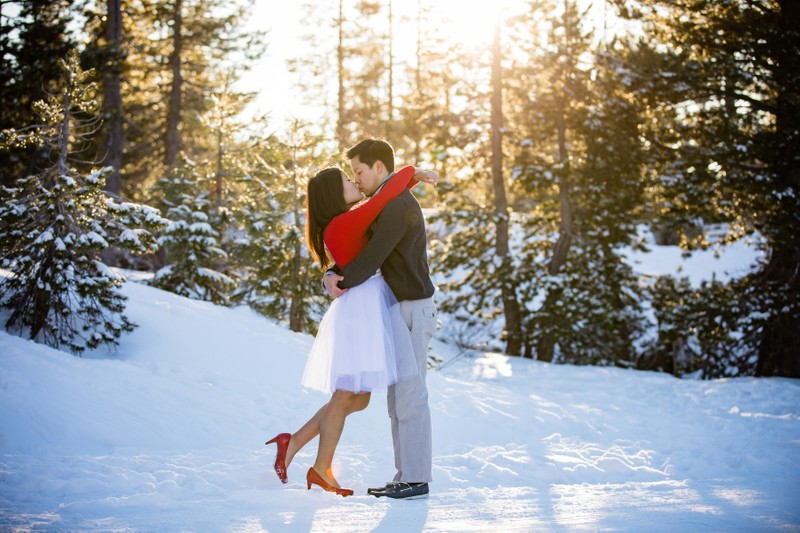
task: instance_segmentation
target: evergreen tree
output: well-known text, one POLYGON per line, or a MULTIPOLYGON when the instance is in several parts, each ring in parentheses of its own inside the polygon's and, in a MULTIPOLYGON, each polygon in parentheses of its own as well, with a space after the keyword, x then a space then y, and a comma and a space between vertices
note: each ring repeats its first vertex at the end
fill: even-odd
POLYGON ((345 10, 344 29, 344 69, 345 73, 344 114, 344 130, 349 140, 348 146, 353 144, 360 138, 367 136, 385 137, 388 117, 389 80, 387 37, 390 33, 389 14, 384 2, 376 0, 359 0, 352 10, 345 10))
MULTIPOLYGON (((202 123, 216 106, 215 97, 224 91, 235 63, 237 72, 249 68, 264 49, 263 32, 244 33, 242 26, 252 6, 252 0, 225 2, 221 0, 137 1, 120 0, 121 24, 119 44, 107 34, 111 29, 106 16, 109 8, 106 1, 94 0, 86 11, 88 32, 95 37, 88 43, 84 56, 86 63, 94 67, 112 90, 115 76, 119 75, 121 102, 114 106, 111 89, 106 103, 110 119, 116 116, 111 110, 121 108, 124 149, 121 155, 120 194, 131 197, 146 197, 157 180, 169 173, 169 166, 181 151, 194 160, 202 161, 216 150, 216 142, 202 123)), ((108 152, 107 145, 98 138, 97 155, 103 158, 108 152)))
POLYGON ((316 52, 290 61, 291 70, 302 75, 299 91, 306 97, 310 105, 319 106, 320 101, 325 103, 326 116, 320 118, 333 123, 338 150, 342 152, 359 138, 366 136, 386 136, 389 108, 389 58, 388 41, 390 29, 390 13, 384 2, 373 0, 360 0, 354 3, 340 2, 325 5, 308 4, 304 7, 308 14, 305 18, 311 31, 306 38, 316 52))
MULTIPOLYGON (((76 44, 68 29, 74 14, 73 9, 74 0, 31 0, 23 2, 3 2, 0 11, 0 95, 0 130, 20 128, 27 124, 35 123, 37 119, 33 105, 55 91, 61 77, 60 62, 76 44)), ((3 150, 0 154, 0 184, 11 185, 18 179, 39 171, 49 165, 48 154, 40 147, 30 144, 20 144, 3 150)))
POLYGON ((295 92, 308 108, 314 111, 315 125, 319 132, 326 132, 330 138, 331 134, 338 149, 342 154, 349 144, 343 129, 344 95, 344 67, 343 28, 340 24, 343 20, 343 0, 336 3, 328 3, 324 4, 305 2, 301 8, 304 31, 302 38, 309 48, 304 54, 292 57, 287 60, 288 69, 294 76, 295 92))
MULTIPOLYGON (((474 139, 474 131, 466 127, 473 120, 477 120, 475 109, 464 104, 465 99, 469 103, 476 94, 475 88, 464 83, 462 73, 475 67, 467 51, 454 44, 446 42, 437 30, 441 24, 428 2, 419 0, 413 22, 416 36, 414 61, 408 65, 405 74, 405 83, 397 82, 399 104, 396 113, 397 117, 389 140, 394 145, 401 160, 421 166, 433 166, 439 174, 445 186, 455 178, 458 170, 467 166, 464 161, 459 161, 460 148, 468 146, 474 139), (464 99, 464 94, 470 94, 472 98, 464 99)), ((422 203, 434 204, 435 194, 426 188, 415 193, 422 203)))
POLYGON ((227 267, 228 254, 223 250, 220 243, 221 235, 217 228, 222 226, 216 215, 211 198, 212 181, 195 162, 187 159, 176 166, 172 174, 160 180, 157 185, 157 194, 161 196, 165 215, 170 222, 158 239, 158 243, 167 253, 167 265, 157 271, 151 285, 191 298, 212 302, 219 305, 229 304, 230 293, 236 288, 236 281, 224 272, 227 267))
POLYGON ((642 352, 637 361, 637 368, 667 372, 677 376, 696 370, 696 360, 700 355, 696 342, 692 342, 693 321, 689 308, 694 300, 696 292, 686 277, 678 278, 668 275, 663 275, 651 280, 648 289, 648 298, 655 320, 655 338, 643 339, 642 352))
POLYGON ((454 336, 457 343, 467 346, 489 342, 489 348, 519 355, 524 351, 523 333, 520 329, 525 310, 519 307, 519 317, 514 319, 517 281, 519 241, 514 237, 520 218, 514 211, 514 186, 510 179, 512 174, 500 142, 508 134, 506 109, 502 109, 506 80, 502 76, 501 62, 509 51, 496 42, 495 50, 477 49, 453 54, 458 61, 432 68, 433 76, 446 82, 442 93, 429 104, 432 114, 424 120, 425 127, 418 129, 428 154, 445 179, 437 189, 441 206, 429 222, 436 236, 431 242, 433 272, 447 272, 447 280, 439 284, 444 299, 438 304, 443 311, 455 315, 454 331, 444 333, 454 336), (496 334, 503 346, 488 340, 496 334), (507 309, 512 309, 512 321, 507 321, 507 309))
MULTIPOLYGON (((522 354, 540 359, 583 364, 635 364, 636 348, 646 326, 643 306, 645 297, 631 268, 621 258, 620 249, 637 244, 637 225, 643 221, 647 187, 638 134, 641 110, 628 93, 619 65, 604 59, 608 54, 592 55, 591 36, 582 30, 583 15, 575 2, 531 2, 531 10, 511 27, 509 47, 514 75, 506 76, 502 134, 512 162, 503 167, 513 180, 508 182, 508 264, 490 254, 496 242, 494 215, 487 212, 487 197, 476 191, 454 195, 445 189, 447 209, 442 211, 446 237, 434 247, 442 269, 460 273, 442 285, 446 301, 441 307, 464 315, 464 322, 491 325, 501 317, 503 282, 512 287, 520 305, 522 354)), ((475 183, 486 169, 476 157, 475 183)))
POLYGON ((306 182, 315 170, 330 160, 330 154, 323 147, 323 139, 308 132, 306 128, 295 121, 289 145, 272 138, 265 139, 258 151, 252 167, 237 186, 237 198, 233 208, 238 225, 232 251, 241 281, 236 300, 246 303, 264 315, 283 321, 287 320, 292 331, 315 331, 324 309, 330 302, 319 289, 322 272, 315 268, 304 241, 306 182))
POLYGON ((70 166, 72 153, 79 152, 88 134, 96 128, 97 120, 93 86, 86 81, 87 76, 78 65, 77 55, 72 54, 67 62, 62 62, 63 83, 58 93, 34 105, 41 121, 21 130, 6 130, 2 135, 2 146, 33 145, 53 155, 54 160, 46 170, 20 180, 17 187, 3 189, 4 200, 0 208, 0 264, 12 274, 0 284, 0 305, 12 310, 6 327, 54 347, 64 346, 76 353, 105 344, 116 345, 121 334, 135 327, 123 313, 125 298, 117 290, 123 279, 99 262, 99 254, 110 245, 141 253, 151 251, 156 243, 152 233, 165 223, 154 209, 128 203, 118 203, 103 194, 104 179, 109 171, 107 167, 87 175, 81 174, 70 166), (87 121, 82 117, 95 117, 87 121))
MULTIPOLYGON (((88 46, 84 54, 84 61, 88 61, 102 79, 103 93, 103 113, 104 119, 102 133, 99 137, 99 155, 104 165, 113 168, 105 186, 111 194, 119 195, 121 191, 121 174, 123 153, 125 146, 125 135, 124 128, 125 118, 122 95, 122 79, 126 68, 125 59, 127 55, 126 48, 129 39, 124 38, 123 9, 123 0, 105 0, 104 10, 97 12, 90 10, 85 11, 87 18, 98 20, 103 28, 95 31, 102 36, 88 46)), ((92 32, 91 25, 88 31, 92 32)))
POLYGON ((236 139, 244 134, 246 126, 237 119, 252 96, 231 90, 235 78, 230 74, 218 89, 208 96, 212 107, 197 120, 201 130, 195 133, 197 139, 203 132, 208 138, 209 151, 201 154, 206 158, 199 162, 187 159, 170 175, 159 181, 156 192, 164 201, 165 215, 173 221, 160 240, 167 265, 156 274, 154 284, 182 295, 226 305, 239 299, 236 295, 238 280, 242 275, 237 241, 242 237, 234 221, 246 189, 240 176, 245 174, 253 149, 249 140, 241 141, 236 139))
MULTIPOLYGON (((741 346, 721 368, 742 368, 760 375, 800 376, 800 358, 795 347, 800 343, 800 283, 795 271, 800 260, 800 198, 796 193, 800 160, 800 59, 800 10, 796 2, 782 1, 754 2, 652 1, 618 2, 626 15, 640 20, 646 30, 634 61, 641 83, 637 95, 656 115, 644 132, 662 171, 663 218, 674 221, 725 222, 730 231, 721 241, 730 242, 757 232, 762 239, 766 259, 755 273, 730 284, 729 289, 737 292, 725 313, 716 305, 709 308, 722 322, 735 308, 738 319, 730 330, 744 332, 741 346)), ((702 234, 693 245, 712 245, 702 234)))
POLYGON ((504 128, 503 119, 503 78, 501 40, 501 23, 496 23, 492 50, 491 87, 491 162, 493 189, 495 239, 495 262, 498 266, 497 276, 499 280, 505 325, 504 332, 507 341, 505 353, 512 355, 522 355, 523 342, 522 315, 516 291, 516 286, 509 246, 510 217, 506 191, 506 178, 504 174, 502 140, 504 128))

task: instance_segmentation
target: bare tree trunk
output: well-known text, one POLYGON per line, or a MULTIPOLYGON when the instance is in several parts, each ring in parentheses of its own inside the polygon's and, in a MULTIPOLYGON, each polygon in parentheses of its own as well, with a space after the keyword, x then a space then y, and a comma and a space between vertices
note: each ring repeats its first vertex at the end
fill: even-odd
POLYGON ((559 169, 561 169, 558 182, 559 190, 560 212, 561 216, 559 236, 548 268, 550 275, 554 275, 558 273, 565 262, 571 243, 573 229, 572 210, 569 193, 569 182, 568 155, 566 145, 566 128, 563 105, 558 120, 559 169))
POLYGON ((103 80, 105 117, 107 122, 106 131, 105 153, 102 162, 103 166, 110 166, 113 170, 108 176, 105 186, 106 191, 116 196, 120 195, 121 178, 120 173, 124 140, 123 123, 123 113, 120 81, 122 50, 122 19, 121 0, 107 0, 107 16, 105 32, 106 46, 110 48, 112 59, 106 70, 103 80))
MULTIPOLYGON (((558 273, 565 263, 571 243, 573 230, 573 221, 569 190, 569 181, 568 154, 566 144, 566 125, 563 101, 558 118, 559 174, 558 184, 561 216, 559 237, 554 247, 553 254, 548 267, 549 274, 554 275, 558 273)), ((561 291, 557 289, 549 292, 539 312, 542 317, 543 329, 537 343, 537 359, 548 362, 552 361, 554 356, 556 340, 552 327, 547 327, 554 325, 553 310, 561 297, 561 291)))
MULTIPOLYGON (((570 179, 569 157, 566 140, 567 129, 566 120, 566 112, 570 105, 563 95, 557 101, 558 179, 560 210, 560 221, 559 236, 554 247, 552 256, 548 266, 548 272, 552 277, 559 272, 566 262, 572 239, 573 231, 573 213, 570 198, 570 179)), ((555 354, 557 314, 555 310, 562 295, 562 288, 550 289, 538 314, 541 318, 542 331, 536 343, 537 359, 548 362, 553 360, 555 354)), ((571 58, 571 52, 569 31, 564 31, 563 53, 565 58, 571 58)), ((569 16, 568 0, 565 0, 564 11, 564 28, 572 28, 569 16)), ((564 87, 567 83, 567 74, 562 71, 564 87)))
POLYGON ((388 84, 388 116, 385 127, 386 137, 391 143, 393 141, 392 136, 394 116, 393 97, 393 86, 394 82, 393 73, 394 64, 393 59, 393 34, 394 30, 393 11, 393 4, 392 0, 388 0, 389 18, 388 47, 388 73, 389 77, 388 84))
MULTIPOLYGON (((55 167, 56 175, 51 177, 57 181, 61 175, 65 175, 69 169, 67 161, 69 152, 69 142, 71 131, 71 112, 72 98, 75 88, 77 73, 69 66, 64 73, 65 81, 63 92, 63 116, 59 130, 58 147, 58 154, 55 167)), ((35 340, 41 331, 46 325, 52 301, 51 295, 48 289, 38 286, 34 291, 34 318, 31 324, 29 339, 35 340)), ((49 272, 52 268, 52 254, 47 254, 39 270, 41 272, 49 272)), ((46 187, 51 188, 55 183, 45 183, 46 187)), ((14 319, 13 314, 8 323, 13 323, 14 319)), ((60 205, 57 209, 63 209, 60 205)))
POLYGON ((800 377, 800 356, 797 348, 800 344, 800 318, 795 304, 800 297, 800 246, 796 240, 779 248, 773 248, 770 253, 770 259, 763 271, 759 273, 760 282, 767 286, 766 291, 775 290, 774 287, 780 287, 786 295, 787 300, 792 301, 793 306, 784 306, 789 312, 775 312, 770 316, 763 329, 758 347, 758 357, 756 367, 756 376, 767 376, 800 377))
MULTIPOLYGON (((422 37, 421 33, 422 19, 422 0, 417 0, 417 6, 416 51, 415 82, 416 89, 417 113, 421 108, 420 102, 422 98, 422 85, 421 74, 422 52, 422 37)), ((414 146, 414 158, 413 162, 415 165, 419 164, 421 157, 421 143, 418 135, 415 135, 413 140, 414 146)))
POLYGON ((491 107, 491 141, 492 153, 491 162, 494 193, 496 236, 496 254, 502 264, 498 272, 501 289, 506 325, 506 354, 520 355, 522 346, 522 334, 520 309, 516 296, 509 253, 508 237, 509 231, 509 218, 502 164, 502 79, 500 31, 501 26, 498 22, 495 28, 494 42, 492 50, 492 84, 491 107))
POLYGON ((217 150, 216 161, 215 184, 214 204, 217 211, 222 207, 223 195, 223 157, 224 153, 223 146, 223 138, 222 119, 220 116, 220 124, 218 124, 217 135, 217 150))
POLYGON ((343 7, 343 0, 339 0, 338 36, 337 61, 338 89, 337 116, 336 135, 339 151, 342 152, 346 149, 347 137, 345 127, 345 98, 344 77, 345 73, 344 68, 344 30, 343 7))
POLYGON ((66 84, 65 82, 63 105, 63 117, 60 128, 59 143, 58 142, 59 150, 56 167, 58 176, 66 174, 68 170, 67 160, 69 151, 70 128, 71 116, 71 104, 72 95, 75 89, 76 77, 76 72, 68 68, 65 72, 66 84))
MULTIPOLYGON (((759 282, 765 286, 765 294, 780 290, 785 303, 780 311, 772 313, 764 327, 759 344, 756 376, 769 376, 800 377, 800 311, 797 303, 800 299, 800 239, 796 217, 788 221, 784 218, 772 222, 773 226, 781 225, 785 228, 770 239, 770 254, 768 263, 758 274, 759 282)), ((800 59, 795 52, 800 46, 800 39, 797 35, 796 29, 800 23, 800 6, 796 1, 780 0, 780 18, 775 36, 780 39, 780 45, 786 51, 781 56, 775 71, 776 75, 775 84, 778 89, 775 124, 778 134, 783 141, 776 157, 776 190, 791 190, 797 183, 800 142, 796 133, 800 124, 800 114, 797 110, 797 73, 800 68, 800 59)), ((780 201, 787 202, 781 212, 790 213, 797 211, 788 195, 780 201)))
MULTIPOLYGON (((294 253, 291 276, 290 327, 292 331, 299 332, 303 331, 305 307, 300 288, 301 283, 302 257, 302 239, 295 239, 294 253)), ((300 204, 301 193, 298 189, 298 183, 297 168, 298 164, 297 155, 297 141, 298 123, 296 120, 293 125, 292 138, 292 193, 294 224, 299 235, 303 235, 304 228, 301 219, 302 206, 300 204)))
POLYGON ((174 167, 181 148, 180 127, 182 108, 182 87, 183 83, 181 67, 182 51, 182 0, 175 0, 173 16, 173 49, 169 59, 170 66, 172 73, 172 80, 169 98, 166 135, 165 165, 169 168, 174 167))

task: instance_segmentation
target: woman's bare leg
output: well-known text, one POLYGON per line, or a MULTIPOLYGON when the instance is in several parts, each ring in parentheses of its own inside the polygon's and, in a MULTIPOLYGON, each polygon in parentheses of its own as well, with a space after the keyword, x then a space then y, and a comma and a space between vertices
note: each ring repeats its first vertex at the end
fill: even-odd
MULTIPOLYGON (((320 434, 320 423, 330 402, 330 401, 324 405, 296 432, 292 436, 287 451, 285 464, 288 467, 296 453, 315 437, 320 434)), ((353 401, 347 405, 345 416, 364 409, 368 406, 370 399, 370 393, 353 394, 353 401)), ((326 472, 319 472, 324 475, 326 472)))
POLYGON ((332 462, 334 454, 343 430, 345 419, 352 405, 355 394, 348 391, 337 390, 333 394, 322 415, 320 422, 319 444, 317 456, 313 467, 319 474, 335 487, 340 487, 332 473, 332 462))
POLYGON ((287 450, 285 463, 287 468, 298 451, 319 434, 320 428, 320 421, 328 404, 326 403, 296 432, 292 434, 287 450))
POLYGON ((368 406, 371 397, 371 393, 367 392, 368 393, 361 393, 355 394, 348 415, 358 411, 364 410, 368 406))

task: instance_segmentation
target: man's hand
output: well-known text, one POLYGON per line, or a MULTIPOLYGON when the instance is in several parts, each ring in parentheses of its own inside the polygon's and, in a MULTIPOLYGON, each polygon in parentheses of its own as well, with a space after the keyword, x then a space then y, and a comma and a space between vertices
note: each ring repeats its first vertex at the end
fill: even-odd
POLYGON ((329 272, 324 276, 323 283, 329 295, 333 298, 337 298, 343 295, 348 289, 342 289, 338 287, 338 282, 344 279, 341 275, 336 274, 333 272, 329 272))

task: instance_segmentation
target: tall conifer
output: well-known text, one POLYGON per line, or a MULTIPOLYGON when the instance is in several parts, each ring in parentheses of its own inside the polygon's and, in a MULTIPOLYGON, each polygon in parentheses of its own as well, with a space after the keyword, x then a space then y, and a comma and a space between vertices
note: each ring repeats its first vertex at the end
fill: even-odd
MULTIPOLYGON (((701 1, 618 1, 624 13, 643 24, 645 30, 631 67, 641 81, 637 96, 653 110, 654 118, 643 131, 660 164, 662 181, 660 189, 664 199, 662 217, 680 229, 686 220, 699 225, 724 222, 729 230, 720 240, 724 244, 758 233, 765 257, 754 273, 729 284, 733 297, 716 298, 729 292, 709 286, 702 296, 708 299, 708 313, 719 316, 720 321, 732 311, 739 317, 727 342, 739 348, 729 351, 727 363, 715 363, 727 376, 742 372, 766 375, 800 376, 800 283, 796 265, 800 264, 800 202, 798 172, 800 165, 800 36, 800 7, 793 1, 723 2, 701 1)), ((716 244, 703 233, 695 239, 686 234, 685 244, 689 248, 716 244)))
POLYGON ((34 145, 52 156, 49 168, 18 181, 17 187, 3 189, 4 200, 0 206, 0 253, 2 267, 12 274, 0 283, 0 305, 12 309, 6 327, 54 347, 63 346, 76 353, 105 344, 115 345, 121 334, 135 328, 124 314, 125 297, 117 291, 123 279, 103 265, 98 256, 110 245, 140 253, 152 251, 156 242, 152 232, 163 226, 164 222, 154 209, 128 203, 119 203, 104 194, 103 189, 108 167, 86 174, 79 173, 71 164, 73 153, 79 153, 97 124, 95 88, 87 82, 87 74, 80 69, 76 54, 72 54, 67 62, 62 62, 63 78, 61 88, 46 101, 34 104, 40 121, 27 128, 2 132, 2 146, 34 145))

